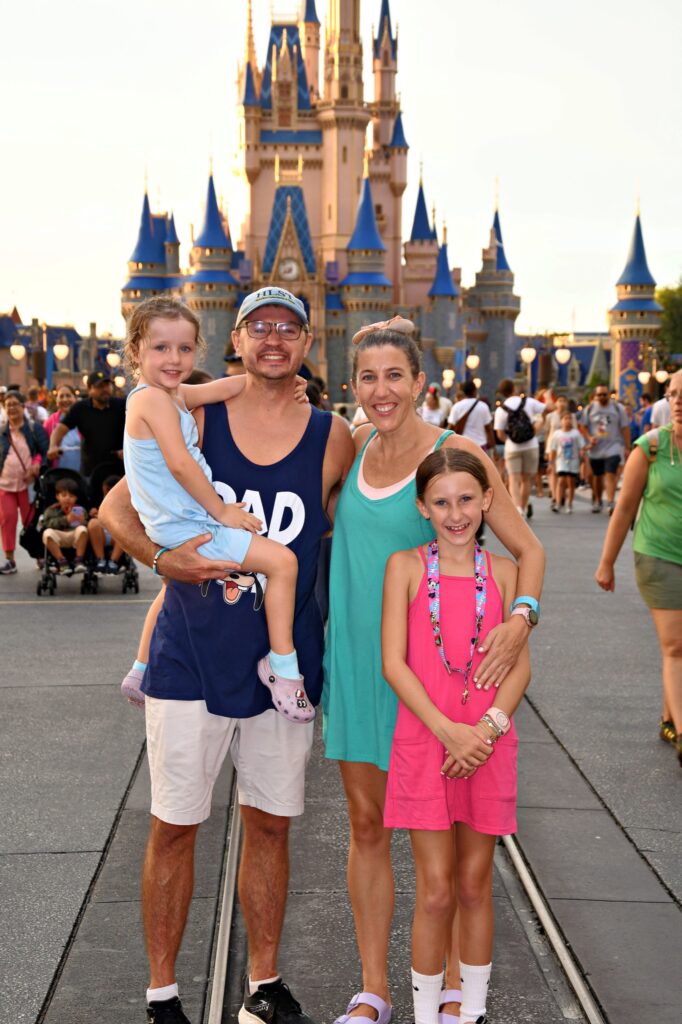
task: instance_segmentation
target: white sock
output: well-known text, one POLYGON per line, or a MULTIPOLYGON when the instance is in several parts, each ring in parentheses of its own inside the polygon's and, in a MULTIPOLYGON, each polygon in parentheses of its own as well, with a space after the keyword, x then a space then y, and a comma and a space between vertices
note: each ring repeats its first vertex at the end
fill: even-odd
POLYGON ((256 992, 261 985, 274 983, 282 977, 279 975, 269 978, 252 981, 250 974, 248 979, 249 989, 249 994, 252 995, 256 992))
POLYGON ((485 1015, 488 988, 492 967, 492 963, 480 966, 468 965, 460 962, 460 967, 462 998, 460 1010, 460 1024, 474 1024, 480 1016, 485 1015))
POLYGON ((443 982, 444 972, 432 976, 421 974, 412 969, 411 974, 415 1024, 438 1024, 438 1013, 443 982))
POLYGON ((179 996, 179 990, 177 982, 173 984, 158 988, 148 988, 146 994, 146 998, 148 1006, 152 1002, 163 1002, 179 996))

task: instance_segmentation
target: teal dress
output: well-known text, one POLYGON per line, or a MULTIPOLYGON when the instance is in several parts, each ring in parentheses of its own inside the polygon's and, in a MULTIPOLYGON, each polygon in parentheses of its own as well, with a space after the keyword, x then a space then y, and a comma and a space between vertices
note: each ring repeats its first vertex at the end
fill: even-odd
MULTIPOLYGON (((372 500, 359 491, 358 476, 364 452, 375 434, 374 430, 354 463, 339 498, 334 523, 329 586, 330 609, 324 660, 324 683, 322 696, 324 740, 327 758, 373 764, 387 772, 398 704, 396 696, 382 675, 380 630, 384 573, 389 556, 399 550, 414 548, 433 539, 433 529, 415 507, 416 490, 414 477, 396 494, 372 500)), ((436 442, 437 449, 453 431, 445 431, 436 442)))

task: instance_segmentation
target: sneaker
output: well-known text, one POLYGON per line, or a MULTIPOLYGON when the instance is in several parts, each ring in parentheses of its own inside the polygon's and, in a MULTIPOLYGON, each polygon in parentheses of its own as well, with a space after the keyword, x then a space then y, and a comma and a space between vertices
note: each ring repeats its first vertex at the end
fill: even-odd
POLYGON ((78 574, 82 574, 86 573, 87 569, 82 559, 77 557, 74 562, 71 575, 78 574))
POLYGON ((16 562, 12 559, 7 559, 0 567, 0 574, 5 575, 16 574, 18 570, 17 571, 16 562))
POLYGON ((145 701, 145 695, 140 689, 144 674, 142 670, 132 667, 121 683, 121 692, 130 704, 144 711, 145 701))
POLYGON ((183 1011, 180 999, 177 996, 164 1001, 154 1001, 149 1004, 146 1009, 147 1015, 147 1024, 192 1024, 183 1011))
POLYGON ((556 501, 553 498, 550 505, 550 510, 555 513, 559 513, 559 508, 556 501))
POLYGON ((602 503, 596 500, 592 502, 592 513, 597 513, 595 514, 601 513, 602 509, 602 503))
POLYGON ((675 745, 676 735, 674 724, 671 720, 667 720, 661 719, 659 726, 659 734, 661 739, 675 745))
POLYGON ((106 564, 108 573, 113 575, 117 575, 119 571, 119 566, 117 562, 113 560, 109 560, 106 564))
POLYGON ((527 506, 526 513, 526 515, 527 519, 531 519, 533 515, 533 505, 529 502, 527 506))
POLYGON ((245 985, 244 1002, 238 1014, 238 1024, 315 1024, 315 1022, 303 1012, 301 1006, 293 996, 288 987, 282 980, 261 985, 253 995, 250 994, 248 980, 245 985))
POLYGON ((55 573, 60 576, 61 574, 69 576, 73 574, 73 571, 67 560, 64 558, 59 558, 55 563, 55 573))
POLYGON ((573 512, 573 506, 571 505, 567 505, 564 509, 564 513, 567 514, 572 514, 573 512))
POLYGON ((102 575, 107 572, 107 563, 106 559, 98 559, 95 566, 95 573, 102 575))
POLYGON ((298 680, 288 679, 275 674, 271 667, 269 657, 265 656, 258 662, 257 669, 260 680, 271 692, 272 700, 276 710, 285 717, 300 724, 312 721, 315 716, 315 709, 310 702, 303 686, 303 677, 299 676, 298 680))

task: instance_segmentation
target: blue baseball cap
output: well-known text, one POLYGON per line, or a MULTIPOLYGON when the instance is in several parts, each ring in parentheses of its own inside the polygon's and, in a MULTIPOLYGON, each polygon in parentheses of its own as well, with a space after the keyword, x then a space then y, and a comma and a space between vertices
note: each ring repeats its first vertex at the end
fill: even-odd
POLYGON ((247 295, 240 306, 235 323, 235 329, 239 327, 243 320, 252 313, 263 306, 276 305, 283 306, 295 312, 303 326, 308 327, 308 319, 305 308, 301 300, 285 289, 277 287, 264 287, 247 295))

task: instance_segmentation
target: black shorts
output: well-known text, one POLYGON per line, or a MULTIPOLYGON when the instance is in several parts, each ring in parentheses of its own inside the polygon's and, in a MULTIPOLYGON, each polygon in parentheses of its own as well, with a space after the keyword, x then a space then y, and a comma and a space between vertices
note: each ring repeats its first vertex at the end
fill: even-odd
POLYGON ((603 458, 591 458, 589 459, 592 470, 594 476, 599 477, 607 474, 611 475, 616 473, 621 462, 621 455, 615 455, 603 458))
POLYGON ((568 471, 557 471, 557 477, 562 478, 572 478, 577 481, 579 478, 579 474, 568 471))

